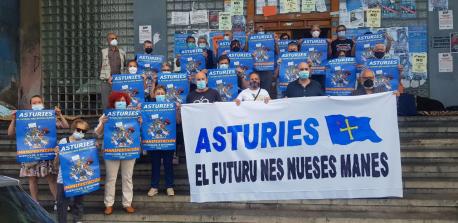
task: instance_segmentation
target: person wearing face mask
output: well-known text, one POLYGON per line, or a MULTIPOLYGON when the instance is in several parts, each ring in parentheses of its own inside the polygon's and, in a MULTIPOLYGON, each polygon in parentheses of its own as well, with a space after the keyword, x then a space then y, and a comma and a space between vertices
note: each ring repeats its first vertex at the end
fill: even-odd
POLYGON ((192 90, 187 96, 186 101, 186 103, 207 103, 222 102, 221 97, 217 90, 207 87, 208 81, 207 77, 205 73, 201 71, 202 72, 198 72, 195 76, 196 82, 196 89, 192 90))
POLYGON ((212 50, 210 48, 209 50, 208 42, 206 36, 200 36, 198 39, 198 47, 203 49, 203 54, 206 59, 206 68, 209 69, 214 68, 214 54, 212 50))
POLYGON ((221 55, 218 59, 218 69, 229 69, 230 59, 227 55, 221 55))
MULTIPOLYGON (((173 187, 174 187, 173 159, 175 151, 165 150, 156 150, 152 151, 149 151, 151 157, 152 165, 151 183, 151 187, 147 194, 150 198, 158 194, 159 183, 160 179, 161 159, 163 165, 165 182, 166 192, 168 196, 174 196, 175 194, 173 187)), ((163 85, 158 85, 154 90, 154 97, 148 102, 159 102, 161 103, 166 102, 166 89, 163 85)), ((177 125, 179 120, 181 124, 179 109, 181 104, 177 103, 177 111, 176 115, 177 121, 177 125)))
MULTIPOLYGON (((81 222, 83 215, 83 195, 70 198, 65 196, 61 165, 59 165, 59 147, 56 147, 56 157, 54 161, 55 165, 59 166, 59 170, 57 178, 57 218, 59 223, 67 223, 67 217, 68 207, 71 206, 71 210, 73 219, 73 222, 81 222)), ((85 139, 85 135, 89 129, 89 124, 85 121, 81 119, 78 119, 73 121, 71 128, 72 131, 72 135, 61 139, 57 144, 61 145, 85 139)))
MULTIPOLYGON (((104 202, 105 206, 105 215, 111 215, 113 211, 113 207, 115 200, 116 182, 119 168, 121 172, 122 182, 122 204, 125 211, 130 214, 135 212, 135 210, 132 206, 133 192, 133 184, 132 179, 133 171, 136 159, 131 159, 129 160, 105 160, 106 173, 105 186, 104 202)), ((130 103, 130 99, 128 94, 121 92, 113 91, 109 97, 109 102, 108 109, 121 109, 119 110, 127 109, 130 103)), ((104 126, 108 120, 108 116, 103 115, 99 118, 99 122, 95 130, 95 132, 98 137, 103 137, 104 131, 104 126)), ((138 121, 141 126, 142 121, 140 116, 138 121)))
MULTIPOLYGON (((209 54, 207 50, 203 50, 203 51, 202 55, 205 57, 206 63, 206 69, 210 69, 213 68, 213 56, 212 54, 211 60, 209 63, 210 58, 209 54)), ((198 45, 197 46, 195 37, 191 36, 188 36, 186 39, 186 44, 188 49, 194 49, 198 47, 198 45)), ((176 56, 175 63, 176 67, 175 69, 176 71, 181 64, 180 61, 181 55, 177 54, 176 56)), ((208 45, 208 44, 205 37, 201 37, 205 40, 207 47, 208 45)), ((199 46, 200 47, 202 48, 203 44, 199 46)), ((213 54, 213 52, 211 53, 213 54)), ((201 41, 202 43, 202 40, 201 41)))
POLYGON ((324 96, 324 94, 321 85, 317 81, 310 79, 311 67, 310 63, 302 62, 297 65, 299 79, 289 83, 286 90, 286 98, 299 97, 324 96))
MULTIPOLYGON (((291 41, 288 45, 287 51, 290 52, 298 52, 299 46, 297 41, 291 41)), ((278 81, 280 66, 282 62, 282 60, 281 58, 277 60, 277 66, 274 73, 274 81, 278 81)))
POLYGON ((270 99, 269 93, 264 89, 260 88, 260 79, 259 75, 255 72, 250 73, 249 87, 240 92, 236 99, 234 100, 238 106, 239 106, 242 101, 263 101, 267 104, 270 99))
MULTIPOLYGON (((56 181, 57 167, 53 165, 53 160, 43 160, 39 161, 26 163, 21 163, 20 173, 19 177, 27 177, 28 179, 29 189, 32 199, 38 202, 38 178, 45 178, 49 184, 49 188, 53 197, 55 201, 54 206, 54 210, 57 210, 57 202, 56 181)), ((35 110, 44 110, 44 102, 43 98, 39 95, 33 95, 30 100, 30 109, 35 110)), ((69 125, 66 119, 63 115, 59 107, 55 107, 56 121, 56 128, 69 128, 69 125)), ((9 125, 7 133, 9 137, 15 137, 16 133, 16 109, 12 113, 12 120, 9 125)))
POLYGON ((233 52, 241 52, 244 50, 241 48, 241 44, 239 40, 232 40, 230 44, 230 51, 233 52))
POLYGON ((110 78, 112 74, 119 74, 123 72, 125 67, 126 59, 126 53, 122 49, 118 48, 118 36, 114 33, 108 33, 107 40, 109 47, 102 49, 101 54, 100 74, 99 78, 101 81, 100 85, 101 89, 102 106, 106 107, 108 103, 108 97, 111 91, 111 87, 110 78))
POLYGON ((337 35, 337 39, 333 40, 330 45, 329 48, 328 52, 329 52, 332 59, 336 58, 340 56, 339 53, 343 51, 344 53, 345 51, 345 57, 353 57, 354 55, 354 50, 355 44, 354 40, 346 38, 346 28, 344 25, 340 25, 336 27, 337 35))
POLYGON ((375 75, 373 71, 369 69, 364 69, 361 73, 358 79, 358 82, 357 87, 352 93, 352 95, 356 96, 357 95, 365 95, 370 94, 383 92, 388 91, 382 86, 375 87, 374 82, 375 84, 375 75))

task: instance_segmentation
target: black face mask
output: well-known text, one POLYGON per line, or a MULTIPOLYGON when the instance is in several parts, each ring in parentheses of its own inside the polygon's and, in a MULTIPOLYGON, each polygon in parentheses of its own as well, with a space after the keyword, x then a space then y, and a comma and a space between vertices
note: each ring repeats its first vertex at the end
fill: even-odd
POLYGON ((153 51, 153 49, 151 48, 145 48, 145 52, 148 54, 152 53, 153 51))
POLYGON ((364 81, 363 84, 364 88, 368 89, 372 89, 374 86, 374 81, 372 79, 368 79, 364 81))
POLYGON ((376 58, 381 59, 385 56, 385 53, 383 52, 375 52, 373 53, 376 58))
POLYGON ((260 84, 260 83, 255 81, 251 81, 250 80, 249 85, 251 89, 255 89, 259 88, 260 84))
POLYGON ((231 51, 235 52, 239 52, 240 51, 240 47, 239 46, 235 46, 231 48, 231 51))

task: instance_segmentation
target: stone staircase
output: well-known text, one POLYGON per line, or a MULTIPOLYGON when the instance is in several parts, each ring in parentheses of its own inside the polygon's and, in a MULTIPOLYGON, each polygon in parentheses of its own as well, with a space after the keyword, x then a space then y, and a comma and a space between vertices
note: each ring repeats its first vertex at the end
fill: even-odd
MULTIPOLYGON (((189 183, 187 178, 184 151, 179 149, 180 164, 175 167, 175 187, 177 195, 173 197, 166 196, 164 190, 157 196, 151 198, 146 195, 149 188, 151 168, 149 157, 145 156, 138 160, 134 172, 134 200, 133 205, 138 211, 134 214, 127 214, 120 208, 121 192, 118 186, 114 213, 109 216, 103 215, 103 189, 85 197, 85 222, 92 222, 377 222, 412 222, 428 222, 441 223, 458 222, 458 117, 417 117, 399 117, 399 124, 403 174, 404 198, 313 200, 232 202, 202 203, 189 203, 189 183)), ((17 178, 19 174, 19 166, 16 162, 15 155, 15 141, 7 138, 6 133, 8 122, 0 122, 0 175, 5 175, 17 178)), ((53 214, 51 209, 53 200, 45 181, 40 179, 39 184, 40 191, 39 195, 40 203, 53 214)), ((59 138, 69 134, 68 130, 59 130, 59 138)), ((28 190, 27 179, 21 179, 24 189, 28 190)), ((91 126, 95 127, 97 119, 93 117, 90 121, 91 126)), ((106 169, 102 163, 102 176, 106 169)), ((120 180, 116 183, 120 186, 120 180)))

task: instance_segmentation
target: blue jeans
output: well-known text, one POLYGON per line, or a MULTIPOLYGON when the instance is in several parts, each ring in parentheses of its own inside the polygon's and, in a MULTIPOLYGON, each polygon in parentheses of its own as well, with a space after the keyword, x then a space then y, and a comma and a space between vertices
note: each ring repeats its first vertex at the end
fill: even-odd
POLYGON ((160 179, 160 176, 161 158, 163 163, 165 176, 165 187, 168 188, 173 188, 174 186, 174 182, 173 163, 172 163, 174 151, 150 151, 150 153, 152 161, 152 174, 151 179, 152 177, 151 186, 153 188, 158 188, 160 179))

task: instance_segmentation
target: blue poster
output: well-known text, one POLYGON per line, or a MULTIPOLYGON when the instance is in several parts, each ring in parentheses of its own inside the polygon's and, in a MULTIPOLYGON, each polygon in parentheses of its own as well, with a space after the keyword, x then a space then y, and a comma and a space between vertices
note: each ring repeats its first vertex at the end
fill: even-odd
POLYGON ((278 91, 281 96, 280 98, 285 94, 283 94, 286 90, 287 86, 290 82, 295 81, 298 77, 298 72, 297 65, 302 62, 306 62, 308 58, 308 56, 306 52, 286 52, 282 54, 281 55, 280 59, 281 59, 279 74, 278 87, 278 91))
POLYGON ((246 44, 247 39, 246 32, 234 32, 233 34, 233 38, 234 40, 238 40, 240 42, 241 48, 241 49, 245 49, 244 48, 246 44))
POLYGON ((224 35, 224 31, 213 31, 209 33, 209 39, 208 43, 210 47, 210 48, 213 52, 215 49, 214 44, 213 46, 213 41, 214 37, 216 37, 217 36, 222 38, 224 35))
POLYGON ((427 26, 425 25, 419 25, 417 26, 408 26, 408 39, 409 53, 419 53, 428 52, 427 48, 428 44, 427 37, 427 26))
POLYGON ((279 49, 279 53, 280 55, 285 52, 288 52, 288 45, 291 41, 292 42, 296 40, 278 40, 277 44, 279 49))
POLYGON ((17 110, 16 117, 16 133, 17 155, 17 162, 31 162, 43 160, 51 160, 55 158, 56 137, 57 138, 55 110, 42 110, 38 111, 28 110, 17 110))
POLYGON ((175 33, 174 36, 174 42, 175 44, 174 49, 174 53, 175 55, 180 54, 181 50, 187 49, 186 39, 190 35, 186 33, 175 33))
POLYGON ((208 79, 208 86, 213 89, 217 90, 220 95, 223 102, 233 101, 237 96, 238 89, 237 80, 237 75, 235 69, 210 69, 207 75, 208 79))
POLYGON ((112 90, 114 91, 118 91, 123 92, 129 95, 131 100, 130 107, 135 107, 140 103, 144 102, 145 97, 144 92, 144 80, 141 74, 113 74, 112 77, 113 78, 112 83, 112 90))
POLYGON ((243 71, 240 75, 243 77, 248 78, 249 74, 254 71, 253 70, 254 62, 252 54, 249 52, 231 52, 227 54, 230 59, 230 68, 234 68, 235 69, 239 68, 243 71))
POLYGON ((70 197, 87 194, 97 190, 100 188, 100 169, 98 156, 95 139, 91 139, 89 140, 85 140, 59 145, 59 157, 64 187, 65 196, 70 197))
POLYGON ((274 38, 273 34, 254 34, 249 36, 249 42, 248 44, 249 48, 249 52, 251 52, 254 58, 254 69, 259 71, 263 71, 274 70, 275 51, 275 47, 274 38))
POLYGON ((146 103, 142 105, 142 111, 141 111, 143 123, 142 124, 142 148, 145 150, 176 150, 176 103, 146 103))
POLYGON ((182 73, 186 73, 189 76, 191 76, 206 68, 206 61, 204 56, 203 55, 203 49, 199 48, 194 48, 196 49, 186 49, 181 51, 180 63, 181 71, 182 73))
POLYGON ((217 56, 219 57, 225 53, 231 52, 230 51, 230 45, 231 41, 227 40, 219 40, 218 42, 217 40, 218 46, 218 52, 217 56))
POLYGON ((347 11, 351 11, 362 8, 362 3, 361 1, 363 0, 346 0, 346 7, 347 11))
POLYGON ((375 46, 377 44, 381 43, 385 43, 385 37, 383 33, 380 33, 376 34, 369 34, 361 36, 359 36, 356 40, 355 52, 356 62, 358 64, 364 64, 364 63, 368 58, 372 58, 373 54, 372 50, 375 46))
POLYGON ((157 73, 161 70, 161 66, 164 61, 164 56, 162 55, 139 54, 138 54, 136 55, 138 66, 138 73, 142 73, 146 71, 152 71, 157 73))
POLYGON ((381 0, 381 3, 376 7, 380 7, 381 9, 382 14, 382 18, 399 18, 400 14, 400 8, 399 4, 391 0, 381 0))
POLYGON ((371 31, 370 30, 369 28, 347 28, 346 33, 346 38, 351 39, 355 39, 360 36, 362 36, 371 31))
POLYGON ((105 115, 109 118, 105 124, 104 129, 104 159, 109 160, 125 160, 140 158, 140 125, 137 118, 140 116, 140 111, 136 110, 130 110, 122 109, 124 110, 109 109, 104 111, 105 115))
POLYGON ((351 57, 345 57, 333 59, 328 61, 327 66, 326 73, 325 90, 327 95, 336 96, 343 96, 350 95, 355 88, 356 84, 356 65, 355 58, 351 57))
POLYGON ((184 103, 189 92, 189 83, 187 75, 184 73, 159 73, 158 76, 158 84, 163 85, 166 89, 166 101, 169 102, 173 102, 184 103))
POLYGON ((374 72, 375 78, 374 87, 377 88, 377 92, 392 91, 397 91, 399 83, 399 69, 398 67, 399 63, 399 59, 371 59, 366 62, 366 67, 374 72))
POLYGON ((416 10, 417 12, 416 1, 414 0, 401 0, 400 7, 401 18, 416 18, 416 10))
POLYGON ((312 74, 316 74, 323 75, 325 74, 325 64, 327 59, 328 51, 328 46, 327 39, 323 38, 304 38, 302 43, 301 46, 301 52, 305 52, 308 53, 308 58, 312 63, 312 74))

